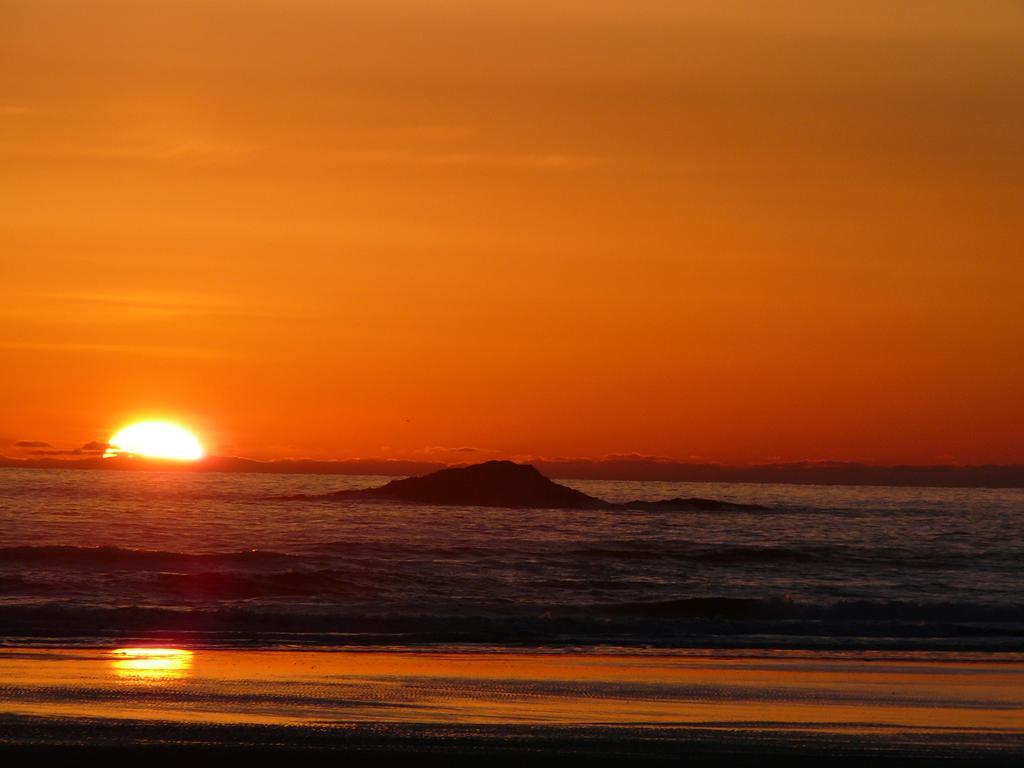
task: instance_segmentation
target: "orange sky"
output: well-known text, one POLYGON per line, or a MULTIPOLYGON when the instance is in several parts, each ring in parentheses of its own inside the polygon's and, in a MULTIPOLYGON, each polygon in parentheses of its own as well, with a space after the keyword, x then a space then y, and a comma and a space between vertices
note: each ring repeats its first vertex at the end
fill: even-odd
POLYGON ((498 455, 594 456, 626 452, 730 462, 819 458, 917 462, 1024 462, 1024 223, 1024 6, 1010 0, 583 2, 413 0, 1 0, 0 28, 0 455, 17 439, 74 447, 140 417, 171 416, 199 430, 211 452, 260 457, 437 457, 445 447, 475 446, 498 455))

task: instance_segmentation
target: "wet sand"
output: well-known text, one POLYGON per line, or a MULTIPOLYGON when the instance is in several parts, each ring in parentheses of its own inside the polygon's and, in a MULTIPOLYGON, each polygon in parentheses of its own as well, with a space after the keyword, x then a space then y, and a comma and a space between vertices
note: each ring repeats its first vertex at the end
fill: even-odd
POLYGON ((216 762, 234 756, 301 754, 306 761, 339 754, 378 758, 386 754, 440 760, 515 760, 574 755, 592 760, 685 760, 705 764, 812 764, 826 758, 833 764, 859 765, 888 759, 904 764, 1017 764, 1024 759, 1024 660, 1017 658, 802 653, 721 654, 513 653, 504 651, 416 652, 405 650, 204 650, 136 648, 84 650, 6 649, 0 652, 0 752, 46 761, 94 758, 108 763, 162 760, 216 762))

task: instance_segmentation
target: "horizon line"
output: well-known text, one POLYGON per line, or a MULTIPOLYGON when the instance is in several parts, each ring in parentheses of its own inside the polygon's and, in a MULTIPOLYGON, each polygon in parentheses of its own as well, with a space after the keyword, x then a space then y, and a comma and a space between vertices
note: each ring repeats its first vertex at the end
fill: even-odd
MULTIPOLYGON (((1024 488, 1024 463, 991 464, 878 464, 858 461, 805 460, 745 463, 699 462, 627 455, 617 455, 601 458, 531 458, 488 459, 531 464, 548 476, 559 479, 694 482, 720 482, 831 485, 888 485, 929 487, 1024 488)), ((49 456, 12 457, 0 456, 0 468, 167 471, 260 473, 406 476, 480 463, 472 461, 451 462, 376 457, 339 459, 288 458, 263 460, 242 457, 209 455, 195 461, 182 461, 131 456, 104 457, 94 454, 63 457, 49 456)))

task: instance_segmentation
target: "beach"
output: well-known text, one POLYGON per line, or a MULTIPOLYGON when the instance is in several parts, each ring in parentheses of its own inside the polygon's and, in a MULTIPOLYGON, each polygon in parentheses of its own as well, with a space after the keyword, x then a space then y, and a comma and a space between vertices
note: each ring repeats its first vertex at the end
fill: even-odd
POLYGON ((511 759, 522 754, 658 760, 688 756, 692 761, 807 760, 823 758, 856 765, 862 760, 1007 763, 1024 758, 1024 657, 986 655, 775 652, 656 652, 360 649, 304 650, 203 650, 152 647, 77 649, 7 648, 0 655, 0 743, 11 754, 86 755, 175 754, 192 749, 206 758, 258 749, 328 755, 340 752, 368 756, 386 753, 454 758, 487 755, 511 759))

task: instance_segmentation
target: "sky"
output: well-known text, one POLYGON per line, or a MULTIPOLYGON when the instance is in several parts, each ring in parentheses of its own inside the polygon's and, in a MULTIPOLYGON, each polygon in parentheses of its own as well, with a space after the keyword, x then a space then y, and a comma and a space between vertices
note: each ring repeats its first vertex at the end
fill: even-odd
POLYGON ((172 418, 197 431, 210 452, 259 458, 538 456, 596 457, 626 453, 731 463, 808 460, 928 463, 1024 463, 1024 225, 1024 4, 1015 0, 657 1, 413 0, 0 0, 0 455, 22 440, 75 448, 141 418, 172 418))

